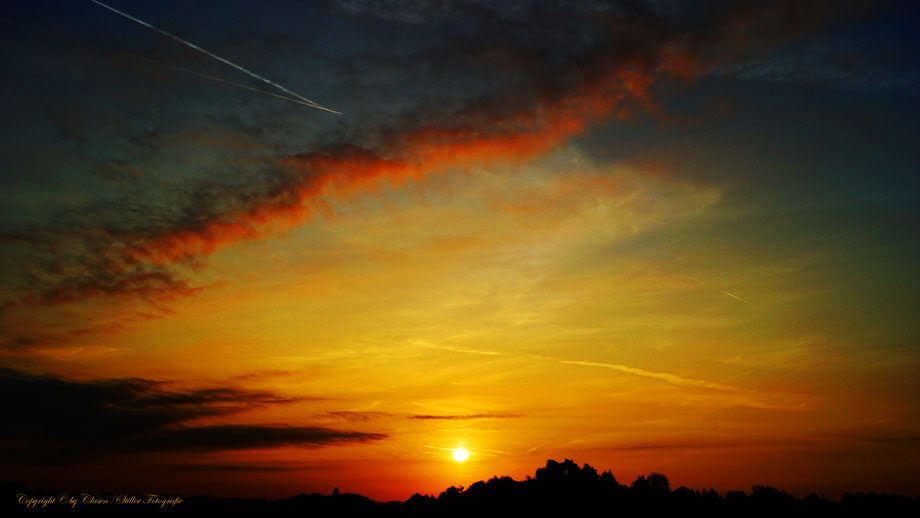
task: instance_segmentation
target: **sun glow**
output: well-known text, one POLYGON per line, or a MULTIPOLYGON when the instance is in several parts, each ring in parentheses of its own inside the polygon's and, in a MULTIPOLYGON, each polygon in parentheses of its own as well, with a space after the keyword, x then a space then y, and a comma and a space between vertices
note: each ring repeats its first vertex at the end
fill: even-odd
POLYGON ((469 458, 470 452, 462 447, 458 447, 452 451, 452 456, 455 461, 460 462, 464 462, 469 458))

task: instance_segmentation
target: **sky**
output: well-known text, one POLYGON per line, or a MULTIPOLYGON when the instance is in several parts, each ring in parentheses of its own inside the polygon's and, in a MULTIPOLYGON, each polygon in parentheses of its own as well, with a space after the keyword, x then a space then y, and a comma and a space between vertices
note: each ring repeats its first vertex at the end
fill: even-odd
POLYGON ((292 102, 293 95, 88 0, 13 0, 0 13, 0 104, 0 382, 5 422, 0 429, 0 478, 46 488, 280 497, 306 492, 357 492, 378 500, 403 499, 502 475, 522 479, 551 459, 570 459, 612 472, 622 484, 653 471, 667 474, 672 485, 735 491, 764 483, 798 494, 873 490, 920 495, 920 296, 920 176, 920 35, 920 6, 911 2, 793 1, 582 1, 386 0, 199 2, 110 0, 110 5, 340 114, 292 102))

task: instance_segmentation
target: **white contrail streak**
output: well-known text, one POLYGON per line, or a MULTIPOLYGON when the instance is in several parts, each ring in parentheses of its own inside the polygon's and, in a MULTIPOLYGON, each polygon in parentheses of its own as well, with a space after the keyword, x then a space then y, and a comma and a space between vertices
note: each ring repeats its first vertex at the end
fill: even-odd
MULTIPOLYGON (((129 58, 164 67, 198 76, 204 78, 260 93, 306 106, 327 111, 338 114, 339 112, 314 104, 304 102, 296 98, 257 88, 241 83, 167 63, 162 62, 135 54, 122 52, 121 54, 129 58)), ((0 17, 0 22, 32 31, 57 40, 66 41, 65 37, 45 30, 38 27, 33 26, 11 21, 0 17)))
POLYGON ((733 392, 738 390, 737 388, 730 386, 704 380, 687 378, 664 372, 652 371, 631 367, 625 365, 585 361, 569 360, 550 358, 563 364, 604 368, 618 371, 634 375, 662 380, 675 385, 686 386, 691 386, 717 390, 733 392))
POLYGON ((725 290, 708 285, 697 279, 688 275, 683 276, 697 283, 701 286, 708 289, 712 289, 718 291, 727 296, 756 308, 759 308, 756 304, 725 290))
POLYGON ((240 83, 228 80, 221 77, 211 75, 181 67, 167 63, 161 62, 133 54, 124 54, 131 58, 195 75, 201 77, 263 94, 286 100, 295 103, 326 111, 333 113, 339 114, 341 113, 319 105, 307 103, 295 98, 286 96, 240 83))
POLYGON ((340 112, 327 108, 290 90, 279 84, 249 70, 220 56, 198 46, 182 38, 150 24, 127 13, 110 6, 97 0, 89 0, 94 3, 174 40, 211 57, 223 63, 233 67, 282 91, 302 101, 302 104, 334 113, 340 114, 340 112))

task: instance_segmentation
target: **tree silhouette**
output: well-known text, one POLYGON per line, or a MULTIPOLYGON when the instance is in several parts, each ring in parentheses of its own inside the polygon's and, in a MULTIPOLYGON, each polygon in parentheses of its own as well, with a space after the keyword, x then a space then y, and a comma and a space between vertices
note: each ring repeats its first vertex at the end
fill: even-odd
MULTIPOLYGON (((375 502, 361 495, 336 492, 332 495, 305 494, 274 501, 260 499, 189 497, 179 506, 164 511, 149 507, 132 509, 132 514, 187 516, 234 514, 262 516, 290 516, 447 517, 533 517, 604 516, 627 517, 674 516, 694 514, 710 517, 765 516, 920 516, 920 500, 903 496, 872 493, 845 494, 839 503, 813 493, 801 499, 770 486, 755 485, 749 494, 742 491, 730 491, 723 496, 713 490, 697 490, 681 487, 671 491, 669 477, 657 472, 639 476, 628 486, 620 485, 609 470, 599 475, 596 469, 586 464, 580 467, 572 459, 561 462, 550 460, 531 477, 518 481, 506 476, 473 483, 467 490, 462 486, 450 486, 437 497, 416 493, 403 502, 375 502)), ((4 499, 0 503, 0 516, 30 515, 73 515, 70 509, 49 509, 36 513, 16 504, 16 493, 35 493, 21 484, 0 484, 4 499)), ((119 516, 124 509, 113 507, 92 509, 94 515, 119 516)))

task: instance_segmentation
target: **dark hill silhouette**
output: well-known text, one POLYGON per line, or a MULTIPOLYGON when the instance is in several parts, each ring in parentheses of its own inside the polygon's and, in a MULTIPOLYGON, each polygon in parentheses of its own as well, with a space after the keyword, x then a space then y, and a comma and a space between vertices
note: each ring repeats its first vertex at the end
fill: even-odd
MULTIPOLYGON (((192 496, 173 507, 160 508, 152 505, 79 505, 74 509, 61 505, 50 505, 43 508, 29 509, 17 502, 17 494, 58 496, 61 491, 31 491, 20 484, 8 483, 1 486, 4 497, 0 510, 0 515, 56 516, 77 514, 110 516, 135 515, 166 516, 269 516, 472 517, 497 516, 508 517, 529 516, 578 517, 584 516, 641 517, 658 516, 679 517, 684 515, 725 517, 772 516, 920 516, 920 499, 890 494, 864 493, 846 494, 838 502, 813 493, 801 499, 773 487, 757 485, 749 492, 731 491, 724 495, 712 490, 695 490, 683 487, 672 490, 668 478, 659 472, 640 477, 628 485, 620 484, 610 471, 600 472, 586 464, 580 467, 574 461, 566 459, 562 462, 550 460, 531 477, 518 481, 506 476, 474 483, 468 488, 450 486, 438 496, 415 494, 403 502, 376 502, 361 495, 335 492, 331 495, 303 494, 276 500, 192 496)), ((115 494, 97 496, 115 500, 115 494)))

